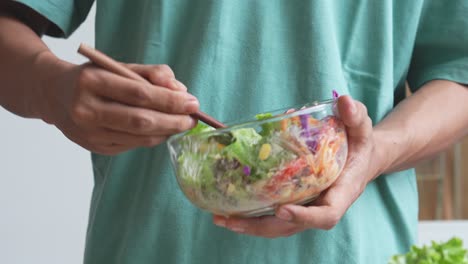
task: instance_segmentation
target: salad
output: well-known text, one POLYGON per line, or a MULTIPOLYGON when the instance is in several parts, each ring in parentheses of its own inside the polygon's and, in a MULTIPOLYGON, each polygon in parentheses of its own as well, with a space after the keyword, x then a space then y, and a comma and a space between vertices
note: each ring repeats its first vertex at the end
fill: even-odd
POLYGON ((333 113, 331 102, 329 112, 320 119, 314 118, 314 113, 305 109, 280 117, 267 113, 256 115, 258 126, 236 126, 227 129, 217 130, 200 123, 195 128, 178 138, 169 140, 169 145, 179 184, 187 197, 195 204, 201 208, 217 214, 228 216, 256 216, 269 213, 278 205, 288 203, 304 204, 311 201, 336 180, 346 160, 347 150, 347 143, 344 125, 333 113))

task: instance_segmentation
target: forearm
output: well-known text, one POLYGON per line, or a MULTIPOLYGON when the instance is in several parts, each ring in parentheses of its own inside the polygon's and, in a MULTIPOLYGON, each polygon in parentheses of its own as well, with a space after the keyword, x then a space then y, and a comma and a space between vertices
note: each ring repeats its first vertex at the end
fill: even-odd
POLYGON ((12 9, 4 2, 0 4, 0 41, 0 63, 0 105, 12 112, 23 117, 40 118, 44 101, 42 101, 44 84, 50 79, 52 74, 57 74, 57 70, 62 67, 62 62, 51 53, 38 34, 40 34, 45 30, 46 24, 42 18, 37 21, 35 30, 29 27, 15 18, 15 9, 12 9))
POLYGON ((448 147, 468 133, 468 88, 462 85, 447 81, 437 80, 428 83, 413 95, 403 101, 381 122, 374 127, 374 138, 377 143, 376 156, 380 165, 379 173, 388 173, 414 167, 416 163, 435 154, 448 147))

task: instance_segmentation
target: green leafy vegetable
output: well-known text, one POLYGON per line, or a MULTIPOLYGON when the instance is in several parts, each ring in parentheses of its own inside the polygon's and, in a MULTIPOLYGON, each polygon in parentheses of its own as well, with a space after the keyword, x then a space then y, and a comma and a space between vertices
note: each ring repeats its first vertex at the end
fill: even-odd
POLYGON ((432 241, 431 246, 424 246, 422 247, 412 246, 409 252, 405 254, 393 256, 389 262, 389 264, 468 264, 468 250, 463 248, 463 243, 461 239, 455 237, 444 243, 443 242, 439 243, 432 241))
POLYGON ((268 119, 274 116, 270 113, 261 113, 256 115, 255 114, 255 118, 258 120, 263 120, 268 119))
POLYGON ((223 150, 229 158, 234 158, 241 162, 242 164, 251 166, 255 165, 256 159, 256 153, 252 151, 254 147, 262 138, 254 129, 250 128, 243 128, 232 131, 232 135, 234 139, 232 144, 226 146, 223 150))
POLYGON ((198 122, 197 126, 196 126, 190 130, 187 134, 188 135, 194 135, 199 134, 203 132, 210 131, 214 130, 215 129, 207 125, 200 122, 198 122))
MULTIPOLYGON (((261 125, 262 129, 262 130, 260 133, 260 135, 264 137, 268 135, 274 131, 275 130, 275 126, 274 122, 268 122, 261 125)), ((258 114, 254 117, 258 120, 263 120, 268 119, 273 117, 274 116, 270 113, 260 113, 262 114, 258 114)))
POLYGON ((215 135, 209 138, 212 138, 219 143, 225 145, 229 145, 234 142, 234 138, 232 134, 233 133, 227 132, 229 133, 223 133, 216 135, 215 135))
POLYGON ((201 187, 208 186, 212 186, 214 182, 214 176, 209 162, 207 162, 207 157, 198 154, 192 153, 185 153, 178 158, 178 162, 182 165, 179 171, 181 176, 188 184, 197 186, 200 185, 201 187), (194 178, 193 175, 202 175, 199 177, 194 178))

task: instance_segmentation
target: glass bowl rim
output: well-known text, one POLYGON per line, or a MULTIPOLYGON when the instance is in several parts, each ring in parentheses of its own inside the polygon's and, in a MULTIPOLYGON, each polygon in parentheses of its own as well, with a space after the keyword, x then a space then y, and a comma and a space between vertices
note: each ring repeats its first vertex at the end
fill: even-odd
POLYGON ((301 109, 295 111, 290 113, 285 113, 284 110, 292 109, 299 106, 293 106, 264 112, 264 113, 273 112, 278 112, 283 111, 283 112, 264 119, 259 120, 255 119, 251 119, 243 122, 232 122, 232 125, 229 125, 225 128, 210 130, 191 135, 186 135, 187 131, 176 134, 172 136, 168 139, 168 144, 172 144, 172 142, 177 141, 183 137, 186 136, 192 137, 207 136, 225 133, 235 129, 250 127, 256 125, 261 125, 266 123, 275 122, 285 119, 294 117, 319 111, 331 105, 333 107, 337 100, 335 99, 329 99, 321 101, 315 101, 301 105, 300 104, 301 109))

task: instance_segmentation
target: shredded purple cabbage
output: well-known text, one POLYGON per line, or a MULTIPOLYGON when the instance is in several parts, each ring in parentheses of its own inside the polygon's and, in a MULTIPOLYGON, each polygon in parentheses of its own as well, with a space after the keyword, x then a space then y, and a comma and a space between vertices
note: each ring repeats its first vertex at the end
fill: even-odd
MULTIPOLYGON (((300 118, 301 125, 304 131, 308 131, 309 126, 308 119, 308 114, 304 114, 299 116, 300 118)), ((308 135, 308 132, 307 133, 308 135)))
POLYGON ((248 176, 250 176, 251 172, 251 168, 248 166, 244 166, 243 169, 244 174, 248 176))
POLYGON ((338 92, 335 90, 332 91, 333 95, 333 99, 335 99, 336 100, 339 96, 338 92))
POLYGON ((315 140, 307 140, 306 143, 309 150, 312 154, 316 154, 318 146, 318 142, 315 140))
POLYGON ((332 108, 332 110, 334 114, 335 115, 339 117, 339 113, 337 107, 337 99, 339 98, 339 94, 338 93, 336 90, 333 90, 333 98, 334 102, 332 108))

